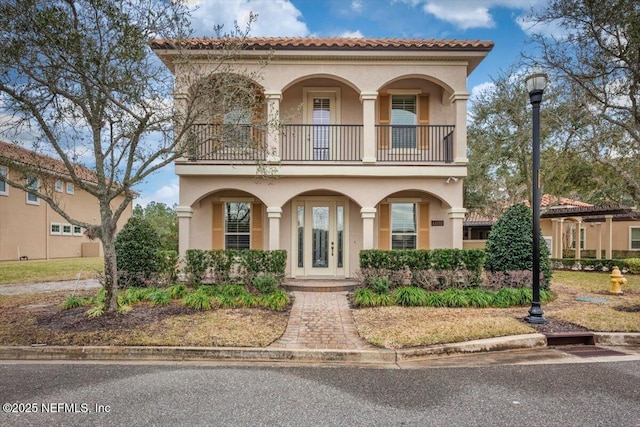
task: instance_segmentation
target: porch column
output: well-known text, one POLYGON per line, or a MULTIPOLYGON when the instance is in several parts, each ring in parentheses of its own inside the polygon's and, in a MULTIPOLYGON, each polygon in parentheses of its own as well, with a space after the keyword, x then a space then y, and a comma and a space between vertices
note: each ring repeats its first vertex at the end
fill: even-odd
POLYGON ((362 208, 360 209, 363 225, 363 234, 362 249, 374 249, 374 238, 375 232, 374 225, 374 221, 376 213, 376 208, 362 208))
POLYGON ((552 229, 552 239, 551 254, 551 258, 561 258, 557 255, 558 251, 558 219, 551 219, 552 229))
POLYGON ((606 231, 605 244, 606 258, 608 259, 612 259, 612 234, 613 236, 612 229, 612 222, 613 216, 611 215, 607 215, 605 216, 606 222, 606 231))
POLYGON ((193 215, 193 209, 188 206, 176 206, 176 213, 178 220, 179 242, 179 255, 182 259, 186 254, 186 250, 189 249, 190 241, 190 222, 193 215))
POLYGON ((563 230, 564 218, 559 219, 559 229, 558 250, 558 258, 562 259, 563 257, 563 230))
POLYGON ((453 154, 453 163, 468 163, 467 152, 467 101, 470 95, 468 92, 457 91, 452 94, 449 99, 454 106, 455 110, 455 122, 453 154))
POLYGON ((601 259, 602 243, 601 226, 601 222, 594 223, 595 224, 597 240, 596 251, 596 259, 601 259))
POLYGON ((280 91, 266 91, 265 96, 267 100, 267 162, 271 162, 276 163, 280 161, 280 157, 279 153, 280 147, 279 110, 280 106, 280 102, 282 95, 280 91))
POLYGON ((362 163, 376 163, 376 151, 375 102, 378 95, 377 91, 363 91, 360 95, 360 99, 362 103, 363 125, 362 135, 363 145, 363 152, 362 163))
POLYGON ((446 211, 451 221, 452 238, 451 243, 451 248, 456 249, 463 249, 463 223, 467 210, 464 208, 453 208, 446 211))
POLYGON ((267 215, 269 222, 269 250, 275 250, 280 249, 280 220, 282 213, 282 209, 279 207, 267 207, 267 215))
POLYGON ((575 240, 576 240, 575 257, 577 259, 581 259, 581 229, 582 221, 580 218, 577 223, 576 237, 575 240))

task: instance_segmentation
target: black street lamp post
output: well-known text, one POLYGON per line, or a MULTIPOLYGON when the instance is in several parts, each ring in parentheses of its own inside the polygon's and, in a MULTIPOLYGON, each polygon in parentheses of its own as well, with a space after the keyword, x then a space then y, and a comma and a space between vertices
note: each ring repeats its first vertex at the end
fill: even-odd
POLYGON ((532 288, 533 294, 532 305, 529 311, 529 315, 524 320, 529 323, 536 324, 548 323, 544 317, 540 302, 540 203, 541 205, 539 170, 540 168, 540 106, 544 90, 547 84, 547 75, 535 69, 534 72, 526 79, 526 83, 530 98, 530 102, 532 106, 533 118, 532 157, 533 157, 532 186, 532 199, 531 203, 533 212, 533 257, 532 288))

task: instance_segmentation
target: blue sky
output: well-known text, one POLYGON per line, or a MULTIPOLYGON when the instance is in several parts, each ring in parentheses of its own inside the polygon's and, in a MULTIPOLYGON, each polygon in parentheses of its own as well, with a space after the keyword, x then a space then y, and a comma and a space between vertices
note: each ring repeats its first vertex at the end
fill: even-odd
MULTIPOLYGON (((194 8, 192 24, 198 36, 212 36, 214 24, 222 24, 231 29, 235 20, 242 26, 247 20, 249 12, 258 13, 258 19, 251 28, 251 36, 365 37, 396 38, 456 39, 473 39, 490 40, 495 43, 494 49, 468 79, 468 88, 471 93, 487 86, 501 70, 506 71, 518 58, 522 50, 526 49, 527 31, 530 27, 524 18, 530 8, 543 6, 548 0, 187 0, 194 8)), ((172 165, 156 173, 145 183, 138 188, 140 196, 136 203, 145 204, 153 200, 171 205, 178 202, 178 180, 172 165)))

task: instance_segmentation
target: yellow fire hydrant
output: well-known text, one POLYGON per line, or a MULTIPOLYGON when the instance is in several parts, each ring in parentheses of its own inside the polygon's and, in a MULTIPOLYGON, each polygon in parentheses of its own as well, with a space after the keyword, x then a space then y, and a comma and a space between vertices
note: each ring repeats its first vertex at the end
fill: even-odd
POLYGON ((623 277, 622 273, 620 271, 618 266, 614 266, 612 272, 610 276, 611 286, 610 293, 615 294, 623 294, 622 289, 621 291, 621 286, 627 284, 627 279, 623 277))

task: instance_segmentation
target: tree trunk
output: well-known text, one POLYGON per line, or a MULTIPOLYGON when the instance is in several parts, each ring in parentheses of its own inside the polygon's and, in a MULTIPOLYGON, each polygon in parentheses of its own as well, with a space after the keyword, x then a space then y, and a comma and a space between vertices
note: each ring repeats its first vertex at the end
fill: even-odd
POLYGON ((110 224, 111 220, 103 221, 102 234, 101 238, 103 246, 104 256, 104 267, 105 281, 104 285, 106 293, 105 298, 105 312, 116 312, 118 308, 117 300, 118 280, 117 261, 115 247, 115 228, 110 224))

